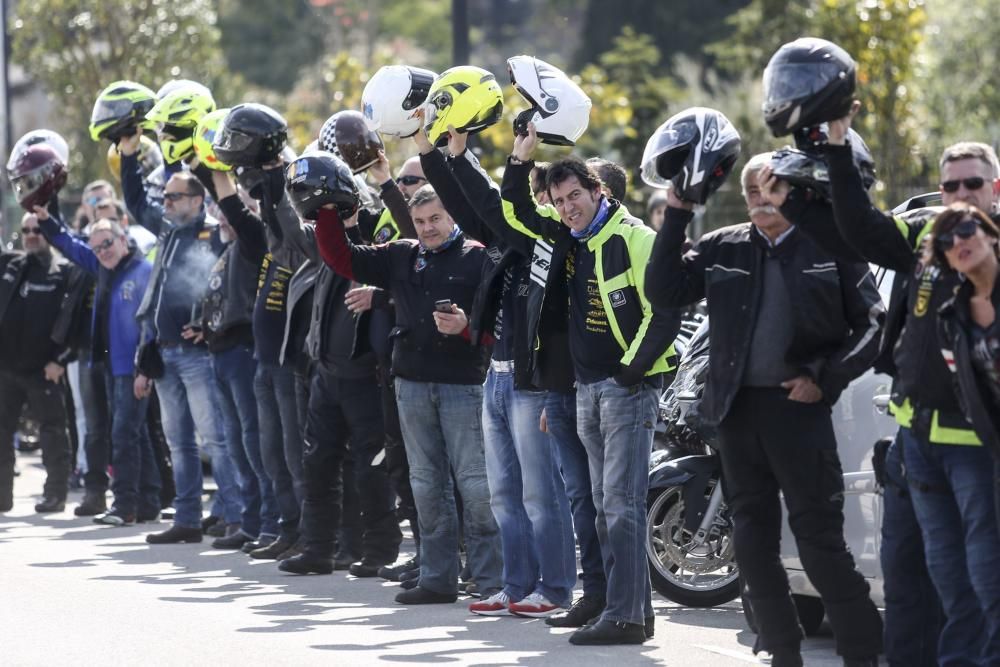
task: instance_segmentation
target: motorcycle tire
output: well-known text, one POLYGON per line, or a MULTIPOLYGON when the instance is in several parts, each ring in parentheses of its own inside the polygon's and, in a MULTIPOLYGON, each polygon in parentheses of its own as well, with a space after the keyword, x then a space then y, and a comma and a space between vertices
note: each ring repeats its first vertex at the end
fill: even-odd
MULTIPOLYGON (((717 606, 734 600, 740 593, 740 582, 731 544, 731 531, 722 537, 730 541, 726 552, 730 558, 723 562, 723 566, 731 569, 718 577, 718 585, 711 583, 701 587, 680 583, 674 574, 677 570, 675 562, 669 563, 670 558, 666 551, 664 542, 672 537, 683 539, 690 534, 683 529, 683 502, 682 487, 674 486, 652 491, 647 498, 647 534, 646 547, 652 586, 662 596, 685 607, 705 608, 717 606)), ((683 551, 684 545, 675 543, 670 545, 670 551, 675 555, 683 551)), ((707 564, 707 570, 711 572, 711 559, 703 559, 693 565, 697 567, 707 564)))

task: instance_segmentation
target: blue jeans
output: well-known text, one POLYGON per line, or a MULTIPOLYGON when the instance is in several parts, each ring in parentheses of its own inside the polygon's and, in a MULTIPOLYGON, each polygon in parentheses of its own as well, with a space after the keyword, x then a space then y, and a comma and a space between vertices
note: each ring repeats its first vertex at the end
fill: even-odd
POLYGON ((938 646, 938 660, 941 665, 1000 665, 1000 539, 998 535, 993 493, 993 464, 988 450, 983 447, 932 444, 909 429, 901 427, 898 436, 902 443, 907 478, 915 512, 923 534, 927 566, 942 603, 946 618, 938 646))
POLYGON ((78 415, 81 409, 85 417, 86 431, 83 440, 83 447, 86 459, 86 472, 84 476, 85 490, 103 495, 109 484, 107 469, 112 456, 111 427, 109 409, 111 399, 105 375, 111 368, 102 362, 91 362, 88 351, 86 360, 82 359, 79 365, 79 386, 82 405, 77 405, 78 415))
POLYGON ((260 426, 260 450, 264 467, 270 480, 279 515, 278 534, 282 541, 293 542, 298 539, 301 513, 301 504, 304 499, 303 472, 303 441, 296 398, 296 379, 292 367, 258 364, 254 381, 257 409, 260 426))
POLYGON ((396 377, 396 393, 405 446, 410 466, 410 478, 416 504, 421 535, 420 552, 420 587, 443 594, 456 593, 459 570, 458 545, 458 522, 452 473, 457 484, 464 508, 464 531, 469 565, 473 579, 482 591, 501 588, 502 561, 498 527, 490 508, 490 494, 487 481, 482 432, 482 387, 478 385, 461 385, 418 382, 396 377))
POLYGON ((646 536, 646 502, 650 456, 658 402, 658 391, 646 382, 624 388, 610 379, 577 386, 577 420, 578 432, 588 454, 594 501, 597 512, 597 530, 602 549, 607 579, 607 604, 601 618, 608 621, 642 624, 647 616, 653 615, 645 542, 646 536))
POLYGON ((491 507, 500 532, 504 567, 503 576, 505 592, 516 602, 536 590, 552 603, 564 606, 571 602, 576 576, 575 547, 569 505, 552 444, 539 427, 539 419, 545 404, 546 392, 515 390, 512 372, 498 373, 491 369, 487 374, 483 397, 483 422, 486 468, 491 498, 491 507))
POLYGON ((239 473, 241 497, 243 505, 242 520, 242 531, 252 538, 268 537, 275 538, 278 533, 278 509, 271 483, 262 461, 257 406, 254 389, 254 378, 256 367, 252 347, 245 345, 237 345, 227 350, 212 354, 213 369, 217 380, 226 444, 231 457, 239 473))
POLYGON ((106 379, 106 395, 110 396, 112 460, 114 471, 112 490, 114 497, 113 506, 125 514, 157 515, 160 509, 160 474, 146 426, 149 398, 135 399, 132 375, 112 377, 108 375, 106 379))
POLYGON ((203 488, 202 470, 195 433, 196 428, 203 446, 210 455, 213 477, 217 485, 213 513, 228 523, 240 523, 242 509, 236 472, 223 441, 222 421, 218 408, 218 392, 208 352, 204 349, 186 346, 163 347, 161 353, 165 368, 164 376, 157 381, 158 392, 165 435, 170 446, 177 495, 174 502, 176 526, 201 528, 201 496, 203 488))
POLYGON ((898 437, 889 448, 886 459, 886 485, 883 495, 882 543, 880 553, 885 599, 884 632, 884 649, 887 662, 893 667, 935 667, 937 663, 937 645, 943 620, 940 602, 927 569, 922 534, 914 512, 913 503, 904 478, 901 445, 898 437))
POLYGON ((545 408, 549 437, 554 446, 572 513, 577 542, 579 546, 583 596, 606 598, 607 582, 596 525, 597 512, 594 504, 587 452, 577 433, 576 402, 576 393, 561 393, 549 391, 546 398, 545 408))

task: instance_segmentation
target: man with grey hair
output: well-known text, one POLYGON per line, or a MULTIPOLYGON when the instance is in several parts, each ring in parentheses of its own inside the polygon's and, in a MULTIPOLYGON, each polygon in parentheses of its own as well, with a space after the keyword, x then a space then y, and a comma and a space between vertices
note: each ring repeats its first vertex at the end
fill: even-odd
POLYGON ((707 298, 712 330, 708 380, 702 404, 705 419, 719 427, 720 450, 728 502, 732 508, 737 561, 760 630, 754 650, 771 652, 773 666, 801 666, 801 631, 780 556, 781 492, 804 569, 823 600, 845 665, 875 665, 881 648, 881 619, 869 596, 869 586, 857 569, 843 537, 843 481, 830 410, 848 383, 868 368, 876 354, 884 310, 872 275, 865 263, 839 261, 790 224, 763 196, 756 175, 770 160, 770 153, 753 156, 740 175, 751 222, 719 229, 702 237, 687 253, 683 252, 686 225, 691 221, 693 205, 669 191, 666 218, 653 250, 646 276, 647 295, 653 306, 679 308, 707 298))

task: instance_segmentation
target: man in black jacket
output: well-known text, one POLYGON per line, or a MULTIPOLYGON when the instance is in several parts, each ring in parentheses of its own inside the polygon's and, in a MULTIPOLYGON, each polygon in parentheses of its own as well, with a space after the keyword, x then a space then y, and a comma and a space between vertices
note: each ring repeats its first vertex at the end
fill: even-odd
MULTIPOLYGON (((391 290, 396 306, 392 368, 396 381, 396 393, 421 533, 419 586, 398 594, 396 601, 403 604, 449 603, 457 599, 458 569, 455 486, 463 500, 465 537, 472 576, 480 591, 492 593, 500 587, 501 563, 497 525, 490 510, 490 497, 486 479, 481 417, 482 385, 485 372, 485 356, 481 347, 469 343, 468 336, 439 334, 434 315, 436 309, 455 306, 469 312, 488 257, 483 246, 467 239, 446 212, 433 189, 428 186, 415 192, 408 204, 419 241, 402 240, 379 246, 361 246, 349 241, 335 210, 321 209, 315 233, 325 262, 341 275, 391 290)), ((357 217, 346 222, 353 226, 357 217)))
POLYGON ((71 451, 67 431, 67 416, 65 404, 64 371, 73 351, 68 346, 55 343, 51 337, 66 304, 65 296, 81 278, 69 263, 53 255, 34 214, 24 214, 21 229, 24 252, 5 252, 0 255, 0 512, 9 511, 13 506, 14 437, 24 407, 29 404, 32 416, 39 422, 43 462, 47 472, 42 501, 35 506, 36 512, 59 512, 65 508, 71 451))
POLYGON ((659 233, 647 271, 647 296, 663 307, 682 307, 707 297, 712 330, 709 375, 702 405, 706 419, 719 426, 727 499, 733 510, 737 559, 760 630, 754 651, 770 651, 773 665, 802 665, 799 649, 802 635, 779 554, 781 511, 778 491, 783 493, 802 562, 824 602, 845 664, 876 664, 881 647, 881 620, 869 597, 869 587, 856 567, 843 539, 843 479, 829 410, 844 388, 869 367, 876 354, 884 310, 867 264, 838 261, 815 245, 762 199, 756 173, 771 157, 767 154, 753 157, 740 176, 751 222, 724 228, 703 237, 688 253, 682 254, 692 206, 669 192, 666 222, 659 233))
MULTIPOLYGON (((314 573, 327 574, 336 569, 349 569, 356 576, 372 576, 396 559, 401 538, 386 463, 375 461, 385 445, 382 399, 376 374, 375 337, 387 338, 387 332, 373 322, 385 314, 369 310, 356 318, 344 300, 352 283, 324 265, 315 241, 315 227, 279 213, 277 219, 284 242, 298 248, 310 262, 322 264, 315 279, 311 321, 305 345, 315 364, 305 420, 305 438, 303 458, 302 553, 280 561, 280 570, 299 574, 314 573), (361 517, 360 544, 350 543, 345 519, 349 494, 357 498, 361 517)), ((387 175, 379 192, 392 216, 405 229, 409 219, 402 193, 387 175)), ((367 223, 378 217, 365 210, 367 223)))

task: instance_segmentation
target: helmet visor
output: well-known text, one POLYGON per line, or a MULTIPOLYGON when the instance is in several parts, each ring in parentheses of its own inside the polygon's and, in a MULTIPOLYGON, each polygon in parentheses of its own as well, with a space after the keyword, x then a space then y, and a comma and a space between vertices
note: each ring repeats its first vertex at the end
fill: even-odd
POLYGON ((256 137, 238 130, 227 130, 216 134, 213 148, 217 151, 239 152, 247 150, 253 145, 256 137))
POLYGON ((49 180, 52 169, 51 165, 44 165, 19 176, 11 179, 11 185, 16 197, 19 202, 40 189, 49 180))
POLYGON ((118 120, 126 118, 132 114, 134 106, 133 101, 126 99, 118 99, 112 100, 102 99, 98 99, 93 109, 91 117, 91 123, 95 124, 118 120))
POLYGON ((786 63, 767 67, 763 73, 764 95, 764 107, 778 105, 807 97, 820 91, 841 74, 842 66, 834 62, 822 63, 786 63))
POLYGON ((671 125, 669 120, 650 137, 645 148, 641 163, 641 175, 644 182, 651 186, 665 188, 675 174, 660 174, 657 166, 659 157, 667 152, 688 146, 696 137, 697 127, 694 122, 684 122, 671 125))
POLYGON ((410 88, 402 103, 403 110, 411 110, 419 107, 426 99, 431 86, 433 84, 434 76, 431 72, 414 68, 409 68, 411 80, 410 88))

